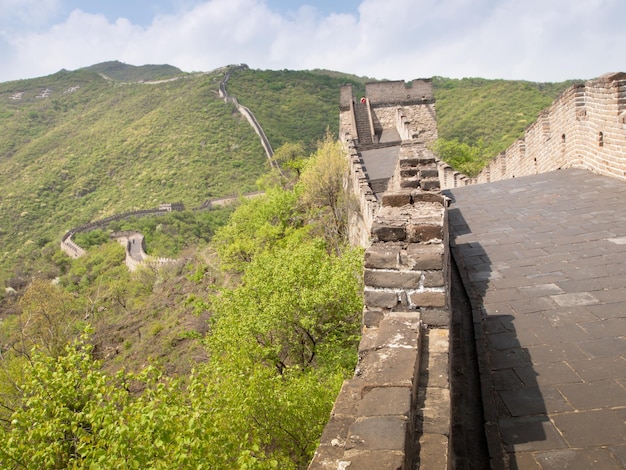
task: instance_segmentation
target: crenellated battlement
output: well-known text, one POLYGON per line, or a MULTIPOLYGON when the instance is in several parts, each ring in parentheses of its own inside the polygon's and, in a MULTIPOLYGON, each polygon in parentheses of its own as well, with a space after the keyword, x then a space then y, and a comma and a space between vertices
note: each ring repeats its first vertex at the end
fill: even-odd
POLYGON ((474 178, 449 178, 451 169, 445 168, 444 187, 448 188, 471 184, 483 183, 575 167, 584 168, 599 174, 626 180, 626 85, 626 73, 608 73, 583 84, 573 85, 562 93, 550 107, 540 113, 537 120, 526 129, 524 136, 498 155, 474 178))

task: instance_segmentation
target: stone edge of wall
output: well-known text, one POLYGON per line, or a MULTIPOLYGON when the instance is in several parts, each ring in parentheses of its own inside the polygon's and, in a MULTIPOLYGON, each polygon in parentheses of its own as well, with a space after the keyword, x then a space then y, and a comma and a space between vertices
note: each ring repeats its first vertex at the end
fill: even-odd
MULTIPOLYGON (((402 145, 395 172, 380 203, 369 186, 356 146, 349 139, 345 142, 350 165, 350 182, 359 200, 361 212, 358 232, 351 237, 353 243, 368 247, 365 253, 363 333, 359 348, 359 359, 353 378, 345 381, 337 398, 309 470, 336 469, 410 469, 423 460, 447 464, 449 440, 449 382, 436 388, 438 396, 448 397, 437 423, 427 423, 429 411, 423 408, 429 391, 426 383, 420 383, 423 341, 429 334, 429 327, 438 329, 448 335, 449 319, 449 255, 447 231, 447 200, 441 195, 436 158, 421 143, 407 142, 402 145)), ((438 357, 447 357, 448 342, 441 350, 437 350, 438 357)))

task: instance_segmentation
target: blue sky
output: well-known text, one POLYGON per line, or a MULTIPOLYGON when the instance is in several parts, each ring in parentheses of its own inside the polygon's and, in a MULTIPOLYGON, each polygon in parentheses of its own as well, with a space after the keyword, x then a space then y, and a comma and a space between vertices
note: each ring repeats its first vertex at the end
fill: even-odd
POLYGON ((130 64, 167 63, 188 71, 206 71, 229 64, 244 63, 256 69, 303 69, 324 68, 380 79, 411 79, 438 75, 452 78, 473 77, 558 81, 573 78, 588 79, 607 72, 626 71, 626 1, 622 0, 124 0, 0 0, 0 81, 46 75, 64 68, 71 70, 107 60, 119 60, 130 64))

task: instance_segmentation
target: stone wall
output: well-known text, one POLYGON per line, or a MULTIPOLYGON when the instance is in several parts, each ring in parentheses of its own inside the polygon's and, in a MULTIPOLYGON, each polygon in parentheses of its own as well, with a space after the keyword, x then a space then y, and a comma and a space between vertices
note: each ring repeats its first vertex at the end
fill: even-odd
POLYGON ((372 105, 376 106, 382 103, 386 105, 417 104, 434 101, 434 95, 432 87, 432 80, 428 79, 417 79, 407 83, 403 81, 394 81, 374 82, 366 84, 366 95, 372 105))
MULTIPOLYGON (((626 147, 624 143, 626 136, 626 73, 611 73, 569 88, 547 109, 540 113, 537 120, 526 129, 524 137, 517 141, 504 152, 494 158, 486 168, 474 179, 459 178, 458 185, 487 182, 546 172, 569 167, 582 167, 599 174, 626 180, 626 147)), ((450 187, 449 171, 444 170, 444 187, 450 187)))
MULTIPOLYGON (((371 112, 371 125, 376 135, 380 136, 384 129, 395 129, 403 140, 418 139, 429 145, 437 139, 437 129, 435 107, 431 80, 421 79, 407 84, 403 81, 366 83, 366 96, 368 105, 371 112)), ((351 85, 346 85, 341 88, 340 95, 340 133, 339 137, 344 143, 351 139, 358 139, 354 118, 353 103, 354 98, 351 85)))
POLYGON ((317 450, 309 469, 412 469, 429 461, 433 468, 447 468, 449 421, 449 387, 447 375, 436 384, 424 380, 424 369, 431 367, 428 358, 441 361, 443 370, 447 370, 449 312, 448 283, 448 252, 446 204, 439 187, 435 157, 420 143, 406 143, 402 146, 394 174, 380 204, 371 192, 354 144, 348 141, 348 153, 351 163, 351 180, 365 210, 360 222, 358 243, 367 248, 365 253, 363 333, 359 348, 359 361, 353 378, 344 382, 317 450), (433 397, 443 398, 443 406, 431 406, 433 397), (425 349, 425 343, 432 343, 434 349, 425 349))

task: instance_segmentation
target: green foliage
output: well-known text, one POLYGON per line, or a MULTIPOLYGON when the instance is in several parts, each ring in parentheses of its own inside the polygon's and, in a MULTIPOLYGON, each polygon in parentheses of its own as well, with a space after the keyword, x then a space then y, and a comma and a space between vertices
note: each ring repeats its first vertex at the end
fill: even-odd
POLYGON ((182 71, 176 67, 169 65, 151 65, 135 66, 116 61, 109 61, 90 66, 82 69, 103 74, 111 79, 124 82, 135 82, 140 81, 170 79, 176 77, 180 77, 184 75, 182 71))
POLYGON ((131 230, 139 232, 145 237, 147 254, 156 256, 174 258, 178 257, 185 248, 206 245, 212 238, 217 228, 224 226, 233 210, 230 206, 222 208, 216 208, 209 211, 174 211, 160 216, 132 218, 114 223, 109 227, 113 230, 131 230))
POLYGON ((40 257, 40 241, 48 240, 56 246, 62 233, 69 229, 106 216, 135 209, 153 208, 164 202, 182 202, 189 208, 198 207, 207 199, 255 190, 255 182, 267 167, 267 160, 258 138, 246 120, 216 95, 223 73, 196 75, 158 84, 121 84, 104 79, 92 71, 80 70, 75 72, 62 72, 46 77, 0 84, 0 187, 4 188, 0 202, 0 269, 9 270, 20 260, 40 257), (44 89, 52 90, 50 98, 35 98, 44 89), (19 100, 10 99, 17 93, 24 93, 19 100))
POLYGON ((248 354, 251 362, 260 361, 281 373, 290 366, 302 369, 315 365, 320 367, 337 359, 333 354, 353 347, 359 329, 362 286, 360 282, 361 252, 350 248, 340 257, 328 253, 323 239, 307 239, 295 233, 283 241, 280 247, 263 251, 247 267, 240 287, 225 293, 214 306, 218 316, 210 342, 213 352, 230 358, 248 354))
POLYGON ((224 269, 235 272, 242 272, 246 265, 259 253, 271 245, 277 243, 289 233, 303 226, 303 218, 296 205, 298 198, 296 192, 274 188, 267 191, 265 195, 250 199, 244 199, 231 216, 229 223, 217 231, 214 242, 224 269))
POLYGON ((492 156, 484 147, 481 139, 476 146, 471 146, 466 143, 462 143, 457 140, 450 141, 443 139, 438 139, 433 148, 439 158, 447 163, 457 171, 471 177, 476 176, 489 161, 492 156))
POLYGON ((19 335, 19 346, 13 347, 26 354, 34 344, 44 349, 52 358, 58 356, 63 350, 67 342, 71 340, 76 332, 72 330, 77 311, 77 303, 73 297, 59 287, 46 280, 34 279, 20 300, 19 335))
POLYGON ((334 140, 328 131, 324 140, 319 142, 317 151, 305 164, 299 184, 302 195, 301 202, 306 208, 309 216, 309 220, 313 223, 315 232, 321 234, 329 243, 334 250, 338 251, 347 241, 348 229, 348 214, 352 203, 350 194, 344 190, 344 180, 348 170, 348 166, 344 150, 339 142, 334 140))

